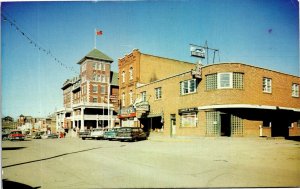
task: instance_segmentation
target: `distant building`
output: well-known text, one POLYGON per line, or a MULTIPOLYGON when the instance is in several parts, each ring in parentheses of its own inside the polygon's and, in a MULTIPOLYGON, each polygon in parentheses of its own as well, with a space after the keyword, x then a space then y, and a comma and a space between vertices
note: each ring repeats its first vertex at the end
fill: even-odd
POLYGON ((7 122, 5 123, 11 122, 15 121, 14 120, 12 117, 8 116, 7 116, 3 118, 2 117, 2 122, 7 122))
POLYGON ((93 49, 76 64, 80 64, 80 75, 66 81, 62 86, 64 103, 64 108, 56 112, 56 129, 58 130, 62 128, 66 130, 71 129, 87 129, 99 127, 112 127, 117 122, 118 100, 118 74, 111 71, 111 65, 113 61, 110 57, 106 55, 97 49, 93 49))

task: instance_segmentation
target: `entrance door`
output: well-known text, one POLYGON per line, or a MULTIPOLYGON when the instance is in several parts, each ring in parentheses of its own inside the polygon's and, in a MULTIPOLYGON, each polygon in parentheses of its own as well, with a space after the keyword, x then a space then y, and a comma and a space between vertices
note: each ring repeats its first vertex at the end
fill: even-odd
POLYGON ((231 136, 231 123, 230 114, 220 114, 221 118, 221 136, 231 136))
POLYGON ((171 137, 175 135, 176 133, 176 115, 175 114, 171 114, 170 117, 170 124, 171 122, 170 127, 170 135, 171 137))

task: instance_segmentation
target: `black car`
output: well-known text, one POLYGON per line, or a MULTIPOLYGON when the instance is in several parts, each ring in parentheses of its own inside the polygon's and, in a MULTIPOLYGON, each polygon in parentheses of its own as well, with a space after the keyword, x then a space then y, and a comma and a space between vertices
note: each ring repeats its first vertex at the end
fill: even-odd
POLYGON ((121 141, 125 141, 125 140, 129 141, 146 140, 148 136, 146 132, 144 132, 141 128, 137 127, 122 127, 118 129, 116 139, 121 141))

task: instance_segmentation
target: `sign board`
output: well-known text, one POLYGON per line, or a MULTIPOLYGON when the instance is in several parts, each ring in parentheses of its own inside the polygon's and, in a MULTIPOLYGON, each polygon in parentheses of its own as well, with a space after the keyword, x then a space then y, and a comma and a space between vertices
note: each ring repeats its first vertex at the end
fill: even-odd
POLYGON ((190 47, 191 55, 192 56, 201 58, 205 58, 205 49, 201 47, 190 46, 192 47, 190 47))
POLYGON ((179 114, 193 112, 198 112, 198 108, 196 107, 192 107, 194 108, 187 108, 179 109, 178 112, 179 114))
POLYGON ((141 103, 136 103, 135 105, 136 111, 144 111, 145 112, 150 111, 150 106, 148 102, 139 102, 141 103))
POLYGON ((196 66, 195 70, 192 70, 192 73, 191 73, 193 77, 198 79, 202 79, 202 64, 199 64, 199 62, 196 66))

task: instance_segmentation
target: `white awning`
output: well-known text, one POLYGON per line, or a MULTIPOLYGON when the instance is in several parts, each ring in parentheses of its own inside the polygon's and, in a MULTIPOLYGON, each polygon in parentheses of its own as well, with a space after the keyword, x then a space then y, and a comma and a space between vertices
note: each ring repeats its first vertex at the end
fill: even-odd
POLYGON ((283 107, 279 106, 272 106, 264 105, 246 104, 222 104, 220 105, 214 105, 202 106, 198 107, 198 110, 216 109, 220 109, 241 108, 259 109, 274 110, 288 110, 298 112, 300 112, 300 108, 283 107))

